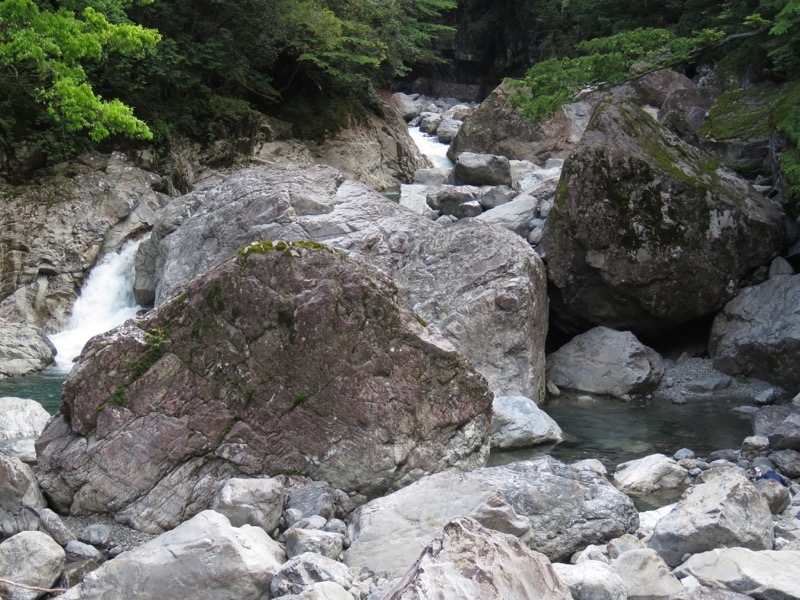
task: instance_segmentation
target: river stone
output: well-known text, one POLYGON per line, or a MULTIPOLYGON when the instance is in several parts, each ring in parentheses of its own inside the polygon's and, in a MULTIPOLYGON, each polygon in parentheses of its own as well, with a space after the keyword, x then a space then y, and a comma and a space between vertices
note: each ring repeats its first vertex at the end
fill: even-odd
POLYGON ((437 128, 436 134, 440 142, 446 144, 450 144, 457 134, 463 124, 463 121, 455 119, 445 119, 442 120, 437 128))
POLYGON ((651 548, 629 550, 610 562, 611 569, 624 581, 627 588, 629 600, 646 600, 663 597, 673 593, 678 593, 683 589, 678 579, 671 573, 669 568, 662 558, 651 548))
POLYGON ((544 347, 548 326, 548 307, 545 271, 540 258, 522 239, 501 228, 472 221, 463 221, 437 231, 422 241, 410 252, 405 265, 394 276, 402 295, 418 315, 439 329, 488 381, 495 396, 526 396, 541 404, 545 397, 544 347))
POLYGON ((661 334, 684 322, 713 313, 729 301, 754 269, 770 262, 781 250, 784 227, 780 208, 759 194, 736 174, 723 168, 714 158, 683 142, 630 102, 607 102, 598 106, 578 146, 565 162, 555 203, 541 243, 547 256, 548 275, 554 288, 551 300, 558 324, 564 329, 572 332, 593 324, 651 334, 661 334))
POLYGON ((397 92, 392 94, 389 100, 394 107, 400 114, 406 122, 411 121, 414 117, 419 116, 421 104, 418 100, 413 97, 401 92, 397 92))
POLYGON ((736 467, 712 467, 698 478, 699 483, 689 488, 673 510, 660 519, 656 525, 649 546, 657 551, 668 564, 673 567, 681 563, 684 555, 698 553, 724 546, 737 546, 758 550, 771 548, 773 541, 773 528, 772 517, 767 501, 747 478, 742 470, 736 467))
POLYGON ((48 508, 43 508, 36 511, 39 518, 39 529, 49 535, 60 545, 64 548, 69 543, 76 540, 76 538, 72 531, 65 525, 58 514, 48 508))
POLYGON ((209 505, 224 479, 301 472, 343 490, 374 496, 402 486, 432 472, 453 467, 469 468, 484 464, 488 451, 491 395, 486 384, 446 340, 427 327, 401 302, 394 284, 379 270, 331 250, 294 248, 291 253, 263 250, 230 260, 195 279, 183 292, 147 315, 91 340, 64 386, 61 409, 37 442, 41 483, 57 510, 73 513, 107 512, 133 527, 152 533, 171 528, 209 505))
POLYGON ((777 481, 770 478, 754 481, 755 487, 763 497, 767 500, 771 513, 775 515, 782 513, 791 503, 791 498, 788 487, 777 481))
POLYGON ((388 600, 417 600, 439 598, 479 598, 483 600, 532 600, 542 598, 554 600, 571 600, 570 591, 557 575, 547 557, 526 547, 516 537, 484 528, 474 519, 458 518, 445 525, 443 531, 429 543, 418 560, 400 582, 394 586, 383 599, 388 600))
POLYGON ((331 581, 325 581, 312 584, 306 588, 299 594, 295 596, 282 596, 282 600, 292 600, 293 598, 297 600, 354 600, 354 596, 340 585, 331 581))
POLYGON ((554 563, 553 568, 558 576, 568 587, 574 600, 628 600, 627 586, 621 577, 605 562, 594 560, 586 560, 573 565, 554 563))
POLYGON ((211 508, 228 518, 232 526, 237 527, 247 524, 260 527, 270 534, 279 526, 285 500, 283 484, 278 480, 273 478, 256 478, 252 479, 230 478, 222 487, 212 500, 211 508))
POLYGON ((54 175, 36 183, 12 188, 0 183, 0 194, 5 198, 0 205, 0 254, 3 258, 3 276, 0 280, 0 317, 14 323, 24 323, 48 331, 62 329, 68 322, 72 304, 77 296, 85 274, 102 256, 119 248, 125 240, 140 236, 154 223, 158 213, 169 199, 153 189, 163 186, 161 177, 137 168, 120 152, 109 155, 87 154, 57 168, 54 175))
POLYGON ((500 185, 511 186, 512 180, 509 160, 504 156, 489 154, 481 154, 470 152, 463 152, 457 156, 454 166, 453 175, 456 182, 463 185, 474 185, 478 186, 487 185, 500 185))
POLYGON ((776 277, 756 286, 747 287, 739 290, 738 296, 729 302, 714 320, 709 341, 709 353, 714 360, 714 368, 732 375, 744 374, 784 387, 792 396, 800 390, 800 370, 796 367, 800 359, 800 279, 800 275, 776 277))
POLYGON ((529 224, 539 213, 542 200, 536 193, 526 192, 520 194, 508 202, 487 210, 475 219, 488 224, 503 227, 521 236, 526 235, 529 228, 529 224))
POLYGON ((788 600, 797 598, 800 587, 800 551, 776 551, 768 550, 756 551, 741 547, 715 549, 694 555, 677 569, 678 576, 690 575, 696 577, 703 585, 762 599, 788 600))
POLYGON ((614 485, 623 492, 632 497, 640 499, 654 506, 664 506, 671 503, 680 498, 684 491, 689 487, 691 480, 687 470, 679 465, 676 461, 661 454, 654 454, 648 456, 619 464, 616 469, 613 480, 614 485))
POLYGON ((460 218, 460 211, 463 204, 475 201, 479 202, 483 195, 481 188, 473 185, 462 185, 458 186, 446 185, 430 192, 426 198, 427 205, 432 209, 444 215, 452 215, 460 218))
POLYGON ((526 448, 546 444, 553 444, 563 441, 563 432, 556 422, 531 399, 523 396, 501 396, 495 398, 493 402, 493 412, 491 442, 492 449, 507 450, 526 448))
POLYGON ((439 217, 439 213, 428 205, 427 200, 427 195, 435 189, 431 184, 420 184, 401 184, 399 204, 404 207, 422 216, 432 220, 439 217))
POLYGON ((321 517, 326 521, 334 515, 335 511, 333 491, 328 483, 324 481, 315 481, 298 484, 288 489, 284 509, 298 509, 301 520, 317 516, 321 517))
POLYGON ((344 536, 335 533, 312 529, 303 529, 296 527, 291 527, 285 533, 286 552, 288 557, 292 558, 306 552, 312 552, 335 560, 339 560, 343 547, 344 536))
POLYGON ((292 558, 281 566, 270 583, 270 590, 272 597, 278 597, 289 594, 301 594, 307 588, 318 582, 329 581, 337 584, 346 589, 352 585, 353 578, 346 566, 337 561, 318 554, 307 552, 292 558))
MULTIPOLYGON (((54 540, 44 533, 36 531, 24 531, 13 536, 0 544, 0 577, 7 580, 27 586, 48 589, 53 588, 64 570, 66 562, 65 552, 54 540)), ((40 592, 0 583, 0 597, 9 600, 34 600, 43 594, 40 592)))
POLYGON ((18 377, 39 371, 52 364, 56 353, 56 349, 47 337, 37 328, 21 323, 15 323, 0 319, 0 379, 7 377, 18 377))
POLYGON ((37 511, 47 506, 32 469, 17 458, 8 457, 0 453, 0 537, 7 537, 12 536, 22 531, 38 529, 38 520, 37 511))
POLYGON ((636 529, 639 517, 630 498, 619 492, 603 477, 592 472, 563 464, 549 457, 502 466, 479 469, 465 473, 446 472, 427 477, 390 495, 372 501, 356 510, 350 522, 351 547, 345 552, 345 563, 352 568, 368 567, 374 571, 387 571, 396 576, 403 575, 433 538, 436 530, 455 518, 465 515, 474 518, 486 527, 523 538, 532 549, 543 553, 551 560, 564 560, 591 543, 602 543, 636 529))
POLYGON ((82 583, 72 588, 63 596, 63 600, 122 600, 127 598, 150 599, 201 597, 210 600, 235 598, 259 600, 265 597, 265 593, 285 557, 282 548, 260 528, 247 525, 235 529, 223 515, 209 510, 200 513, 172 530, 103 564, 100 568, 86 575, 82 583))
POLYGON ((0 397, 0 440, 8 440, 29 437, 39 437, 51 416, 38 401, 13 397, 0 397))
POLYGON ((343 180, 343 174, 329 167, 319 166, 304 168, 288 164, 238 170, 216 186, 177 198, 165 208, 149 239, 142 243, 137 253, 135 293, 137 302, 143 305, 162 303, 179 287, 206 270, 235 255, 239 248, 257 239, 292 240, 313 240, 364 256, 374 265, 390 273, 400 266, 406 255, 421 237, 441 228, 431 220, 409 211, 360 183, 343 180))
POLYGON ((657 352, 639 342, 631 332, 621 332, 605 327, 597 327, 579 335, 547 357, 547 378, 561 389, 571 389, 620 398, 627 395, 651 391, 657 387, 664 372, 664 361, 657 352))
POLYGON ((773 452, 768 455, 769 460, 775 465, 777 469, 786 476, 793 479, 800 478, 800 453, 796 450, 784 449, 773 452))

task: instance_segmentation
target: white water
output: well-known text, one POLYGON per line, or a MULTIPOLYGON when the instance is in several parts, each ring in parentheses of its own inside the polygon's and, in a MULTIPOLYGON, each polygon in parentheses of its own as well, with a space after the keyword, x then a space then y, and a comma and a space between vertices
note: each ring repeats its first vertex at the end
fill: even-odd
POLYGON ((75 303, 70 321, 66 329, 49 337, 57 349, 56 368, 68 372, 73 364, 73 359, 79 355, 84 345, 91 337, 107 331, 135 316, 140 307, 136 305, 133 292, 134 276, 134 258, 140 241, 133 241, 125 244, 118 252, 106 255, 90 272, 75 303))
POLYGON ((409 133, 420 151, 432 161, 436 167, 452 168, 453 164, 446 155, 449 145, 439 142, 437 136, 432 136, 420 131, 419 127, 409 127, 409 133))

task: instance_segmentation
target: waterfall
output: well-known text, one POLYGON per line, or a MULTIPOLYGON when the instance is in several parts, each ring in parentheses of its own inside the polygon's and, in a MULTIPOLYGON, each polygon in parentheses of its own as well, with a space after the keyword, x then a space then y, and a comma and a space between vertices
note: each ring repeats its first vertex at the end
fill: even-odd
POLYGON ((92 337, 109 330, 135 316, 140 307, 136 305, 133 292, 135 255, 141 240, 127 242, 117 253, 110 253, 103 257, 91 270, 75 303, 70 321, 66 329, 49 337, 57 349, 56 366, 59 370, 67 371, 71 369, 74 358, 79 355, 86 342, 92 337))
POLYGON ((429 135, 423 132, 417 127, 409 127, 409 133, 420 151, 434 163, 435 167, 453 168, 453 164, 446 155, 449 145, 439 142, 437 137, 429 135))

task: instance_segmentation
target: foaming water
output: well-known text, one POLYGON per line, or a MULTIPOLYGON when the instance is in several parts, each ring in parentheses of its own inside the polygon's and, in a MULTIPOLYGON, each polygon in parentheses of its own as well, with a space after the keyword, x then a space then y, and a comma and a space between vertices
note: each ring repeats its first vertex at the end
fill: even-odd
POLYGON ((123 323, 128 319, 134 317, 141 307, 136 304, 133 291, 135 275, 134 266, 135 255, 141 240, 126 243, 118 252, 106 255, 91 271, 75 303, 70 321, 66 329, 59 333, 49 336, 58 351, 56 358, 56 369, 68 372, 87 341, 94 336, 107 331, 123 323))
POLYGON ((420 131, 419 127, 409 127, 409 132, 415 143, 422 153, 432 161, 436 167, 453 168, 453 163, 446 155, 449 145, 439 142, 437 136, 432 136, 420 131))

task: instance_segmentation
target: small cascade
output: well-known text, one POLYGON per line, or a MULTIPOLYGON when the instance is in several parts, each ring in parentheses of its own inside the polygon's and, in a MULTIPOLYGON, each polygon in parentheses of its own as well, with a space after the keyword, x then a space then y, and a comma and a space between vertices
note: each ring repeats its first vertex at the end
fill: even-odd
POLYGON ((453 168, 453 163, 446 155, 449 145, 439 142, 437 137, 429 135, 423 132, 417 127, 409 127, 409 132, 416 145, 422 153, 432 161, 436 167, 453 168))
POLYGON ((92 337, 116 327, 137 314, 141 307, 136 304, 133 291, 135 273, 134 268, 135 255, 141 240, 127 242, 118 252, 106 255, 90 272, 75 303, 70 321, 66 329, 49 337, 57 349, 56 368, 65 372, 71 369, 74 358, 78 356, 86 342, 92 337))

